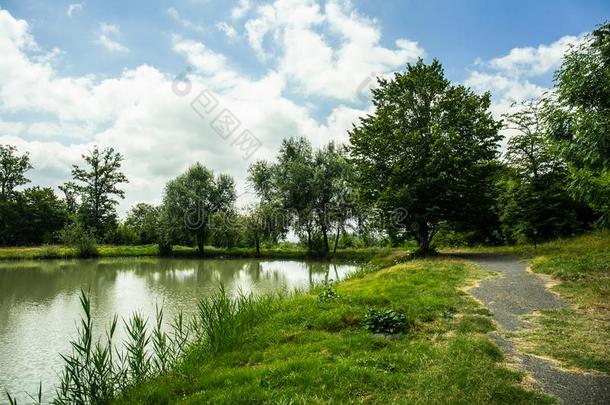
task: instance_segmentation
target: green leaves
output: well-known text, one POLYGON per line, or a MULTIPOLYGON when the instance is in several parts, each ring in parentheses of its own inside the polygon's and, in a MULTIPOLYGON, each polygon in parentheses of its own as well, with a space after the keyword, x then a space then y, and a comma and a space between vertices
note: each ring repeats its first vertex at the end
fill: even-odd
POLYGON ((129 182, 121 170, 123 156, 112 148, 106 148, 100 151, 97 145, 93 149, 86 155, 81 155, 85 162, 84 168, 73 164, 72 173, 75 183, 66 184, 65 190, 75 192, 80 198, 79 214, 86 227, 94 232, 99 238, 116 225, 116 206, 118 202, 114 197, 124 198, 124 191, 119 188, 121 184, 129 182))
POLYGON ((570 191, 573 196, 599 210, 603 224, 610 224, 610 148, 610 23, 606 23, 592 32, 582 43, 574 47, 566 54, 562 65, 556 73, 556 84, 553 95, 548 99, 544 113, 548 125, 547 134, 559 154, 567 163, 570 175, 570 191))
POLYGON ((25 177, 25 173, 32 168, 29 162, 29 154, 17 155, 17 148, 11 145, 4 145, 0 144, 0 198, 5 199, 12 193, 15 187, 28 183, 30 180, 25 177))
POLYGON ((196 238, 200 254, 203 254, 203 246, 209 234, 212 218, 215 213, 232 211, 236 196, 234 181, 230 176, 222 174, 215 177, 213 172, 202 165, 198 163, 189 168, 185 173, 167 183, 161 210, 162 224, 162 230, 161 243, 170 246, 180 241, 186 241, 193 236, 196 238))
POLYGON ((379 309, 373 308, 369 308, 362 321, 363 327, 373 333, 391 334, 390 335, 404 332, 408 327, 405 315, 401 312, 397 312, 391 309, 385 308, 379 309))
POLYGON ((486 189, 498 154, 497 143, 501 138, 498 133, 501 124, 494 120, 489 110, 490 99, 488 94, 480 96, 462 86, 454 86, 445 78, 441 64, 435 60, 428 66, 421 60, 408 66, 404 73, 396 73, 392 80, 380 80, 378 89, 373 90, 374 113, 364 118, 349 132, 351 144, 350 153, 357 170, 361 195, 387 214, 397 210, 404 210, 408 215, 403 222, 386 224, 387 232, 399 239, 408 236, 415 237, 424 253, 429 250, 431 241, 441 222, 447 221, 454 222, 464 221, 489 208, 491 204, 481 191, 486 189))

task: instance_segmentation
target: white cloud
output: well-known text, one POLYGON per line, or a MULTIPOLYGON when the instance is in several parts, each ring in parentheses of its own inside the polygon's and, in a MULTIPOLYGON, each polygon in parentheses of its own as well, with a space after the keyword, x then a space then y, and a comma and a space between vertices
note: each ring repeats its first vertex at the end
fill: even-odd
POLYGON ((216 28, 225 34, 228 38, 232 40, 237 38, 238 34, 234 27, 225 22, 220 22, 216 24, 216 28))
POLYGON ((300 91, 307 96, 320 96, 349 101, 353 101, 357 98, 360 84, 372 74, 380 76, 402 68, 407 63, 424 56, 424 51, 416 42, 405 39, 396 39, 394 48, 386 48, 380 44, 381 30, 377 22, 358 13, 350 2, 333 0, 327 2, 323 10, 314 0, 278 0, 273 3, 260 6, 256 9, 256 15, 245 23, 246 35, 250 45, 262 61, 269 61, 274 54, 279 71, 295 84, 300 91), (331 37, 321 32, 330 32, 331 37))
POLYGON ((103 47, 107 50, 113 52, 125 52, 129 49, 119 42, 117 38, 120 37, 121 33, 120 29, 116 24, 100 23, 100 33, 98 37, 95 42, 103 47))
POLYGON ((175 8, 171 7, 167 9, 167 13, 173 20, 177 22, 185 28, 200 32, 204 32, 205 30, 203 26, 194 23, 187 19, 183 18, 175 8))
MULTIPOLYGON (((232 111, 241 123, 240 131, 247 128, 261 141, 262 146, 251 159, 272 158, 282 138, 289 136, 307 136, 318 145, 333 140, 345 140, 347 130, 355 118, 367 112, 340 105, 334 108, 328 117, 320 121, 312 117, 310 109, 285 97, 288 81, 284 73, 272 68, 259 78, 247 77, 234 69, 225 56, 196 41, 174 35, 172 48, 194 68, 189 77, 192 87, 188 96, 179 96, 172 91, 172 82, 176 73, 169 74, 147 65, 125 70, 116 77, 102 78, 91 76, 61 76, 46 58, 35 58, 44 54, 32 38, 26 21, 14 18, 8 12, 0 10, 0 106, 0 143, 9 143, 31 153, 34 169, 30 174, 33 184, 55 186, 69 180, 71 165, 82 162, 80 156, 95 144, 114 147, 125 156, 124 170, 131 182, 124 187, 127 196, 118 209, 123 213, 136 202, 145 201, 156 203, 160 201, 164 184, 197 160, 218 172, 225 172, 235 177, 239 193, 243 193, 248 162, 242 159, 242 152, 228 140, 222 139, 210 126, 211 118, 201 118, 191 107, 192 100, 203 88, 212 90, 223 107, 232 111), (39 114, 43 117, 17 122, 4 118, 14 113, 39 114)), ((120 34, 119 27, 108 25, 103 30, 109 35, 120 34)))
POLYGON ((69 4, 66 14, 71 18, 74 12, 82 10, 83 6, 83 3, 71 3, 73 4, 69 4))
MULTIPOLYGON (((471 71, 464 84, 481 93, 490 91, 492 95, 491 111, 496 119, 501 119, 502 115, 517 111, 523 101, 539 98, 551 89, 536 83, 542 78, 549 75, 560 66, 563 56, 570 46, 576 44, 584 38, 584 34, 577 36, 565 36, 549 44, 541 44, 536 47, 522 47, 514 48, 505 55, 486 61, 479 59, 475 61, 476 70, 471 71)), ((504 148, 513 131, 505 129, 500 132, 505 136, 502 146, 504 148)))
POLYGON ((243 18, 251 8, 251 5, 250 0, 239 0, 238 4, 231 10, 231 17, 236 20, 243 18))
POLYGON ((548 73, 558 68, 561 63, 562 57, 569 48, 583 40, 584 34, 577 36, 565 36, 550 44, 542 44, 537 47, 529 47, 513 48, 508 54, 501 57, 495 58, 489 61, 489 66, 506 74, 513 76, 536 76, 548 73))

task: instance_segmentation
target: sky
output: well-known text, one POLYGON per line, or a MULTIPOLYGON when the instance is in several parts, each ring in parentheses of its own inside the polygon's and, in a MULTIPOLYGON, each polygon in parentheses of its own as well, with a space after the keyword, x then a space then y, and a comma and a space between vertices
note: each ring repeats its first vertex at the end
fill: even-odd
POLYGON ((10 144, 30 154, 33 169, 28 173, 32 185, 56 187, 71 179, 71 166, 82 162, 81 155, 96 145, 116 148, 125 158, 123 169, 131 182, 123 186, 127 196, 117 207, 122 215, 136 202, 161 203, 164 185, 197 161, 218 173, 227 173, 235 177, 240 204, 253 198, 246 180, 248 165, 259 159, 273 159, 283 138, 304 135, 317 147, 330 141, 348 142, 347 131, 358 118, 371 112, 370 89, 378 76, 387 77, 420 58, 440 60, 450 81, 468 86, 478 93, 492 92, 492 113, 499 119, 514 103, 539 96, 552 87, 553 74, 567 48, 610 17, 610 1, 464 1, 282 0, 257 2, 252 0, 104 1, 0 0, 0 144, 10 144))

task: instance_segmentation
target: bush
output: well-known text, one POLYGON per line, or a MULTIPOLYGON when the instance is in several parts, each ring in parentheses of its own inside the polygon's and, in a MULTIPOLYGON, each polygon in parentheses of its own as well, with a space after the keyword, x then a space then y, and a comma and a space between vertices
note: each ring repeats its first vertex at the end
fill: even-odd
POLYGON ((327 285, 324 289, 318 296, 318 300, 321 302, 327 302, 335 300, 340 298, 340 297, 337 293, 332 287, 332 285, 327 285))
POLYGON ((59 237, 62 242, 63 243, 76 249, 77 256, 85 258, 98 256, 99 254, 97 247, 97 243, 94 234, 88 230, 81 224, 77 222, 78 223, 73 223, 66 226, 59 232, 59 237))
POLYGON ((43 245, 41 248, 40 254, 40 258, 58 258, 62 256, 61 254, 61 250, 58 246, 52 245, 43 245))
POLYGON ((405 316, 402 312, 398 312, 390 309, 381 309, 369 308, 362 321, 363 327, 369 331, 374 333, 391 334, 395 334, 403 332, 407 330, 407 324, 405 316))

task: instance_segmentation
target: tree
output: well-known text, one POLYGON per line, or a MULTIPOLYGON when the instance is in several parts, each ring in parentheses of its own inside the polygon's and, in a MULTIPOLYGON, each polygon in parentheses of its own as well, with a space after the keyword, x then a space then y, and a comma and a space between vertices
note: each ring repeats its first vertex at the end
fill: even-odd
POLYGON ((72 175, 76 182, 72 188, 79 194, 81 201, 79 212, 84 225, 99 237, 103 236, 106 232, 116 225, 116 206, 118 202, 114 197, 124 198, 124 191, 119 188, 121 184, 129 182, 121 170, 123 156, 112 148, 106 148, 101 151, 96 145, 88 155, 81 155, 85 162, 85 169, 73 164, 72 175))
POLYGON ((548 99, 544 113, 548 124, 547 134, 561 157, 567 164, 570 180, 569 191, 575 198, 588 204, 602 214, 601 221, 610 226, 610 23, 605 23, 590 34, 579 44, 567 52, 559 69, 555 74, 555 88, 553 93, 548 99))
POLYGON ((273 184, 275 188, 276 196, 286 214, 290 213, 294 221, 294 227, 297 234, 305 235, 309 252, 313 251, 313 243, 315 224, 313 216, 314 184, 313 185, 314 171, 313 150, 309 141, 304 137, 284 139, 279 151, 276 164, 273 168, 273 184))
MULTIPOLYGON (((345 203, 349 193, 348 177, 350 169, 346 149, 331 143, 315 151, 306 137, 284 139, 279 151, 276 163, 257 162, 250 167, 249 181, 261 199, 261 204, 274 206, 292 219, 295 231, 307 241, 308 251, 313 251, 314 242, 320 242, 322 253, 327 257, 329 253, 329 233, 332 227, 337 226, 337 236, 343 223, 347 220, 345 203)), ((250 219, 256 223, 260 213, 250 219)), ((335 239, 336 247, 338 235, 335 239)))
POLYGON ((365 117, 350 131, 351 155, 358 172, 358 182, 363 197, 373 203, 386 215, 395 218, 386 226, 399 225, 399 231, 415 237, 422 253, 429 254, 431 241, 443 221, 463 221, 480 210, 479 191, 488 185, 497 159, 500 123, 495 121, 489 112, 490 94, 477 95, 463 86, 454 86, 445 78, 441 64, 436 59, 428 66, 420 59, 417 63, 407 65, 405 73, 396 73, 392 80, 378 79, 379 88, 373 90, 374 113, 365 117))
MULTIPOLYGON (((564 166, 563 162, 552 153, 551 146, 544 134, 544 120, 542 114, 543 100, 528 100, 518 106, 518 110, 510 114, 504 114, 505 128, 513 131, 514 135, 509 140, 505 157, 508 165, 514 169, 520 177, 537 180, 548 173, 558 171, 564 166)), ((514 103, 512 107, 517 107, 514 103)))
POLYGON ((4 145, 0 144, 0 199, 7 199, 13 192, 16 187, 28 183, 29 179, 26 178, 25 173, 32 168, 29 162, 29 154, 17 155, 17 148, 11 145, 4 145))
POLYGON ((312 191, 313 197, 312 206, 317 218, 317 222, 322 234, 322 243, 323 253, 325 257, 329 255, 329 243, 328 234, 331 226, 336 225, 335 253, 340 231, 348 216, 349 190, 350 185, 348 179, 350 168, 346 156, 345 148, 330 143, 315 152, 313 165, 314 171, 312 181, 312 191))
POLYGON ((130 228, 133 229, 137 236, 137 243, 142 244, 149 244, 156 243, 158 238, 157 230, 158 226, 160 209, 150 204, 142 203, 137 203, 127 214, 125 221, 125 225, 130 228))
POLYGON ((24 190, 23 195, 24 205, 22 205, 22 215, 25 219, 25 225, 22 230, 27 244, 35 244, 48 243, 53 241, 55 233, 64 227, 69 220, 67 208, 64 202, 60 200, 51 188, 32 187, 24 190))
POLYGON ((166 184, 163 202, 163 213, 165 235, 162 239, 162 243, 172 244, 181 237, 191 235, 195 237, 200 255, 204 255, 204 246, 210 231, 211 220, 214 214, 220 212, 226 212, 232 209, 236 196, 234 182, 230 176, 222 174, 215 177, 212 171, 197 163, 181 175, 166 184))
POLYGON ((262 201, 257 204, 250 206, 247 213, 243 218, 244 235, 247 241, 250 245, 255 247, 255 253, 256 257, 260 257, 261 244, 276 244, 279 240, 285 236, 288 230, 283 213, 281 208, 270 201, 262 201))
POLYGON ((77 193, 75 189, 75 184, 72 182, 67 182, 62 185, 58 186, 59 190, 64 193, 64 200, 66 204, 68 211, 71 215, 76 214, 79 208, 77 198, 77 193))
POLYGON ((511 242, 536 242, 573 234, 581 230, 586 223, 586 209, 578 205, 569 195, 564 186, 567 179, 565 164, 553 153, 551 145, 544 135, 545 123, 542 114, 543 101, 538 100, 523 102, 515 113, 504 115, 507 128, 515 132, 508 142, 505 160, 512 172, 503 180, 499 199, 500 219, 505 237, 511 242))

